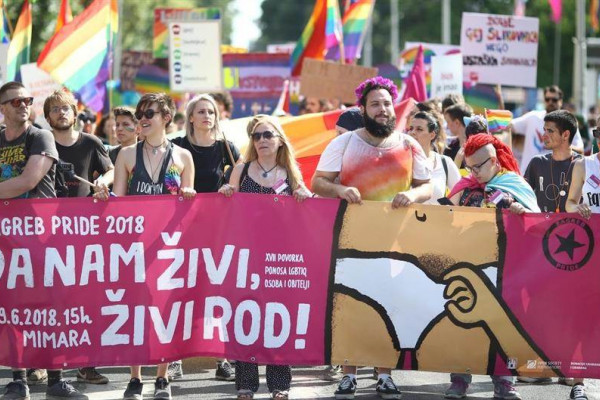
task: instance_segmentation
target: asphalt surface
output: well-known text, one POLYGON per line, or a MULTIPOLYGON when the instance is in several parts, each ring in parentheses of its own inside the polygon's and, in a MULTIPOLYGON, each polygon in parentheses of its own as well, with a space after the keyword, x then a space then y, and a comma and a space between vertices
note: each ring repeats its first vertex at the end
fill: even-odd
MULTIPOLYGON (((214 379, 214 370, 198 370, 190 374, 184 370, 184 378, 171 382, 173 398, 178 399, 236 399, 234 382, 218 381, 214 379)), ((393 371, 393 377, 403 394, 402 400, 420 400, 441 399, 449 381, 448 374, 406 371, 393 371)), ((323 380, 324 367, 299 367, 292 370, 293 378, 290 399, 334 399, 333 394, 337 386, 337 382, 323 380)), ((129 378, 127 368, 100 368, 99 371, 109 377, 110 381, 107 385, 93 385, 74 382, 74 386, 88 395, 90 400, 121 399, 129 378)), ((569 399, 570 387, 557 384, 555 380, 552 384, 536 385, 518 383, 517 388, 523 399, 540 400, 569 399)), ((356 399, 378 399, 375 390, 376 381, 371 378, 372 369, 364 368, 359 371, 356 399)), ((473 382, 468 391, 468 399, 493 399, 493 386, 489 377, 483 376, 473 376, 473 382)), ((154 368, 144 368, 144 399, 152 399, 154 368)), ((588 399, 600 400, 600 380, 586 380, 588 399)), ((269 399, 264 378, 264 368, 261 368, 261 386, 254 399, 269 399)), ((45 399, 45 386, 31 386, 31 400, 45 399)), ((0 367, 0 385, 4 386, 12 378, 9 368, 0 367)), ((64 375, 68 379, 76 380, 74 371, 66 371, 64 375)))

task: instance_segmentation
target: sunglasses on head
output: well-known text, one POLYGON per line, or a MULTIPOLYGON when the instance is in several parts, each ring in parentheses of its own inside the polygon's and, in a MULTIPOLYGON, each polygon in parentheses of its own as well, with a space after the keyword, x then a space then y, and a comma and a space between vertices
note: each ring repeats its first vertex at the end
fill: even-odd
POLYGON ((149 120, 150 119, 152 119, 157 112, 157 111, 154 110, 150 108, 149 108, 144 111, 138 111, 135 113, 135 117, 139 120, 140 120, 144 117, 149 120))
POLYGON ((555 102, 555 103, 559 101, 560 99, 556 97, 545 97, 545 101, 548 102, 555 102))
POLYGON ((261 138, 261 137, 267 140, 273 139, 276 135, 274 132, 267 130, 268 131, 260 132, 256 132, 251 135, 253 141, 258 142, 261 138))
POLYGON ((26 106, 31 106, 33 103, 33 97, 17 97, 19 98, 14 98, 10 100, 5 101, 1 104, 5 104, 9 103, 15 108, 19 108, 22 103, 26 106))

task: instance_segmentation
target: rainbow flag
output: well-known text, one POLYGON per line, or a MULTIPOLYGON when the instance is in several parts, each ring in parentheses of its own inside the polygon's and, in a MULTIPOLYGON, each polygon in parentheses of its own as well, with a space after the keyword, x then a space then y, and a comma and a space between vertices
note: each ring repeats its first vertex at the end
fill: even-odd
POLYGON ((6 81, 21 81, 20 66, 29 63, 32 31, 32 26, 31 5, 28 0, 25 0, 21 13, 18 19, 16 27, 9 46, 7 58, 7 72, 6 81))
POLYGON ((505 110, 495 110, 485 109, 485 116, 487 120, 489 133, 493 134, 498 133, 502 131, 507 130, 512 120, 513 115, 511 111, 505 110))
POLYGON ((590 3, 590 21, 592 29, 597 33, 600 29, 599 15, 600 7, 600 1, 598 0, 591 0, 590 3))
MULTIPOLYGON (((347 63, 351 63, 360 58, 363 43, 364 39, 374 6, 375 0, 353 0, 347 7, 343 17, 344 56, 347 63)), ((327 54, 327 59, 338 60, 340 57, 339 47, 335 47, 327 54)))
POLYGON ((339 21, 339 7, 338 0, 316 0, 313 12, 291 56, 291 61, 292 76, 298 76, 300 75, 304 58, 311 58, 323 60, 328 48, 336 47, 341 40, 341 24, 339 21))
POLYGON ((61 0, 61 4, 58 15, 55 29, 54 33, 56 34, 63 26, 69 23, 73 20, 72 12, 69 4, 69 0, 61 0))
POLYGON ((1 13, 0 24, 3 26, 0 26, 0 43, 9 43, 10 41, 10 37, 9 24, 6 15, 4 12, 3 2, 4 1, 0 0, 0 15, 1 13))
POLYGON ((65 26, 49 40, 39 57, 37 63, 40 68, 47 72, 58 82, 77 94, 81 101, 94 111, 99 112, 104 108, 107 95, 106 83, 110 78, 110 72, 112 61, 111 53, 113 37, 118 30, 118 21, 117 0, 94 0, 82 13, 65 26))

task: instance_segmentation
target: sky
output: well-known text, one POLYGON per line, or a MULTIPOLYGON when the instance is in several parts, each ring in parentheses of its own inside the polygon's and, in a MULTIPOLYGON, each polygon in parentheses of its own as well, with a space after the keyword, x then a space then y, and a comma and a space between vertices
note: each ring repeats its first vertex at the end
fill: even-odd
POLYGON ((238 11, 236 16, 233 21, 231 40, 233 46, 239 47, 248 48, 251 42, 259 38, 261 32, 258 26, 258 20, 262 13, 261 6, 262 0, 234 0, 232 7, 238 11))

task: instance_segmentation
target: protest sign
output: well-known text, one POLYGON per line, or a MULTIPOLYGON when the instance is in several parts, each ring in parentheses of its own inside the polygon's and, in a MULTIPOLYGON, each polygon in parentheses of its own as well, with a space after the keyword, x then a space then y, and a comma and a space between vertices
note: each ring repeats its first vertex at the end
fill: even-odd
POLYGON ((462 54, 452 54, 454 55, 438 56, 432 57, 431 64, 431 97, 443 98, 447 95, 452 94, 462 94, 463 84, 462 61, 462 54))
POLYGON ((322 61, 314 59, 305 58, 303 63, 300 84, 300 93, 305 96, 310 96, 325 99, 338 99, 345 103, 356 103, 356 97, 354 93, 355 88, 366 79, 373 77, 377 75, 377 68, 371 68, 354 65, 342 64, 329 61, 322 61))
POLYGON ((221 27, 220 20, 215 21, 208 21, 177 23, 169 23, 169 34, 169 62, 170 90, 178 92, 202 92, 221 91, 223 86, 222 69, 222 60, 220 48, 221 27))
POLYGON ((143 66, 152 64, 153 60, 152 54, 150 52, 142 51, 135 51, 127 50, 122 52, 121 61, 120 79, 121 83, 121 92, 135 90, 135 79, 139 69, 143 66))
POLYGON ((58 84, 48 73, 39 68, 36 63, 32 63, 28 64, 25 64, 20 67, 22 81, 23 85, 27 88, 34 99, 32 107, 33 112, 35 112, 35 122, 46 129, 49 129, 50 127, 45 118, 43 108, 44 101, 54 91, 62 88, 62 85, 58 84))
POLYGON ((193 22, 207 20, 220 20, 221 12, 219 8, 156 8, 154 12, 153 41, 153 58, 167 58, 169 55, 169 32, 168 27, 170 22, 193 22))
POLYGON ((223 54, 224 87, 231 95, 234 101, 233 118, 245 117, 261 113, 266 114, 271 114, 276 106, 284 86, 284 82, 290 75, 289 54, 249 53, 247 54, 223 54))
POLYGON ((600 316, 599 261, 596 236, 600 229, 600 215, 587 220, 573 214, 527 214, 521 217, 501 210, 417 205, 394 210, 388 202, 365 202, 360 207, 333 199, 309 199, 300 204, 292 197, 236 193, 232 199, 216 194, 203 194, 189 202, 173 196, 125 197, 98 204, 87 198, 3 201, 0 216, 0 341, 0 364, 24 367, 31 365, 56 368, 95 365, 143 365, 200 355, 231 358, 251 362, 298 365, 347 364, 500 375, 600 377, 600 331, 596 322, 600 316), (556 327, 570 327, 557 336, 556 327))
POLYGON ((538 18, 472 13, 463 13, 461 31, 461 50, 463 57, 463 70, 465 82, 470 81, 476 83, 498 84, 514 86, 531 87, 536 87, 537 69, 537 58, 539 38, 539 22, 538 18))

